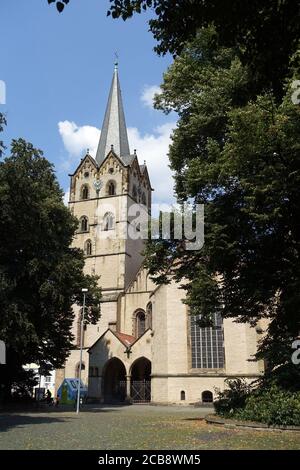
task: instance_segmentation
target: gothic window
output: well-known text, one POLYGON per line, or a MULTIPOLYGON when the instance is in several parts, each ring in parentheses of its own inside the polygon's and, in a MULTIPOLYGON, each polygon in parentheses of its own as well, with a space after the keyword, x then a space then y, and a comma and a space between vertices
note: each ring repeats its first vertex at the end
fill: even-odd
POLYGON ((223 321, 221 316, 219 313, 215 313, 213 317, 214 327, 201 327, 196 323, 200 316, 191 316, 190 322, 191 350, 192 368, 216 369, 220 368, 224 368, 225 360, 223 330, 223 321))
POLYGON ((133 185, 133 189, 132 194, 133 192, 133 198, 136 199, 137 199, 137 189, 136 185, 133 185))
POLYGON ((136 337, 139 337, 145 332, 146 328, 146 319, 145 312, 141 310, 136 313, 135 320, 135 329, 136 337))
POLYGON ((145 193, 142 193, 142 195, 141 200, 143 205, 146 205, 146 197, 145 193))
POLYGON ((105 231, 112 230, 114 227, 114 215, 110 212, 109 212, 104 215, 103 224, 103 230, 105 231))
POLYGON ((213 401, 213 395, 211 391, 203 391, 202 396, 202 403, 212 403, 213 401))
POLYGON ((111 196, 116 194, 116 186, 114 181, 110 181, 107 186, 107 194, 111 196))
MULTIPOLYGON (((77 378, 79 378, 79 371, 80 363, 77 363, 75 369, 75 378, 79 379, 77 378)), ((86 363, 82 362, 81 371, 84 371, 85 369, 85 364, 86 363)))
POLYGON ((92 244, 91 240, 87 240, 85 243, 84 250, 85 255, 89 256, 90 255, 92 254, 92 244))
POLYGON ((148 328, 152 328, 152 304, 150 301, 147 305, 146 309, 147 319, 147 326, 148 328))
POLYGON ((181 391, 180 393, 180 397, 181 401, 184 401, 186 399, 185 396, 185 391, 181 391))
POLYGON ((80 219, 80 231, 83 232, 87 232, 89 229, 88 218, 86 216, 82 216, 80 219))
POLYGON ((81 188, 81 199, 84 200, 88 199, 89 197, 89 189, 88 185, 83 185, 81 188))

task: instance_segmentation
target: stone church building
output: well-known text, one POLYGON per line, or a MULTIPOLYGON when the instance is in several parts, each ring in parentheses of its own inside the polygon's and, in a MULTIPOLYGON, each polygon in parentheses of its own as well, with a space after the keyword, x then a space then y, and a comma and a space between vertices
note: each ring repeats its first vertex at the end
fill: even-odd
MULTIPOLYGON (((69 208, 79 220, 79 227, 73 245, 85 251, 85 273, 98 275, 103 295, 101 306, 101 317, 96 325, 87 325, 84 330, 84 342, 82 380, 88 387, 88 397, 106 402, 120 401, 188 404, 212 401, 216 388, 223 389, 225 378, 242 377, 252 381, 263 373, 263 364, 254 360, 260 331, 247 325, 235 323, 230 319, 215 318, 217 328, 200 328, 189 315, 187 306, 183 304, 184 291, 176 284, 156 286, 142 266, 143 241, 130 239, 123 236, 129 223, 128 213, 132 204, 139 204, 150 211, 152 188, 146 164, 141 164, 135 150, 132 154, 129 147, 117 67, 114 72, 99 143, 95 159, 88 153, 80 162, 71 178, 69 208)), ((74 347, 63 369, 56 372, 57 387, 66 378, 78 377, 80 350, 80 309, 76 307, 73 329, 75 340, 74 347)))

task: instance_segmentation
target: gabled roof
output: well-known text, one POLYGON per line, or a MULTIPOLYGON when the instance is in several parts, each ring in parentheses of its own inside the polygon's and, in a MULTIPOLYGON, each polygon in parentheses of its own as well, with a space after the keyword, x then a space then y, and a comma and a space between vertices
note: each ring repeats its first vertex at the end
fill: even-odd
POLYGON ((121 158, 125 166, 130 166, 135 158, 137 156, 135 155, 130 155, 126 156, 122 156, 121 158))
POLYGON ((86 160, 90 160, 90 161, 94 166, 97 170, 98 166, 97 163, 93 157, 88 153, 87 153, 81 160, 79 164, 75 170, 74 173, 69 175, 69 176, 73 176, 78 172, 80 168, 84 163, 86 160))
POLYGON ((114 332, 115 336, 117 336, 123 344, 124 344, 128 347, 132 345, 136 340, 136 338, 134 336, 125 334, 120 332, 114 332))
POLYGON ((136 338, 134 337, 123 333, 115 332, 109 328, 108 328, 88 349, 88 351, 89 353, 103 337, 109 332, 113 334, 126 348, 130 347, 136 340, 136 338))
POLYGON ((124 167, 127 166, 131 166, 131 165, 136 157, 136 155, 130 155, 121 157, 115 153, 114 149, 111 149, 99 166, 99 167, 103 167, 101 166, 112 156, 116 158, 124 167))
POLYGON ((112 331, 109 327, 88 349, 89 354, 90 352, 103 337, 109 332, 113 334, 126 348, 129 348, 139 341, 151 328, 147 328, 143 334, 139 337, 137 338, 133 336, 124 333, 112 331))
POLYGON ((116 62, 105 114, 101 130, 100 138, 96 155, 96 161, 100 166, 109 152, 113 147, 114 152, 120 157, 126 157, 130 155, 126 124, 125 119, 118 73, 118 68, 116 62))

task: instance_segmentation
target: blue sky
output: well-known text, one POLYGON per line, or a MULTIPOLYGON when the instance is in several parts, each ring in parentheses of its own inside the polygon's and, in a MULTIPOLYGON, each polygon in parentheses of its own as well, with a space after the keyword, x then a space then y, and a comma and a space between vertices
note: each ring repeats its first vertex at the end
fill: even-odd
POLYGON ((152 184, 156 189, 154 201, 170 202, 172 194, 172 182, 168 165, 167 153, 170 132, 175 125, 175 116, 167 116, 151 108, 151 96, 162 81, 163 73, 172 61, 171 56, 159 57, 152 51, 155 43, 148 29, 147 20, 148 14, 138 15, 126 22, 105 17, 109 0, 72 0, 63 13, 59 14, 53 5, 49 6, 46 0, 2 0, 0 4, 1 41, 0 79, 6 82, 6 105, 0 105, 0 112, 6 112, 8 124, 3 136, 6 146, 14 138, 23 137, 44 151, 46 157, 54 163, 58 178, 64 190, 68 190, 69 181, 68 174, 74 170, 87 147, 93 150, 101 126, 113 71, 114 55, 118 50, 120 78, 131 150, 136 147, 141 164, 145 158, 150 170, 152 184))

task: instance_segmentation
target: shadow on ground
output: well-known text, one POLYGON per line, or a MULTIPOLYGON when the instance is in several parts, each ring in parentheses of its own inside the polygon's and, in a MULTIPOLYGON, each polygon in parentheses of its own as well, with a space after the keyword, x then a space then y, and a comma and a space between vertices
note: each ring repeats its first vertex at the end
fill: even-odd
POLYGON ((32 413, 28 415, 24 413, 25 414, 0 414, 0 432, 5 432, 12 428, 17 427, 21 427, 29 425, 41 424, 62 423, 70 420, 74 418, 60 418, 56 417, 44 416, 39 415, 35 416, 32 413))
MULTIPOLYGON (((43 424, 64 423, 69 422, 78 417, 73 406, 63 406, 59 407, 47 407, 28 409, 16 409, 0 410, 0 433, 5 432, 14 427, 23 427, 28 425, 43 424), (63 417, 58 416, 63 413, 63 417)), ((94 407, 90 405, 81 408, 80 414, 89 412, 96 413, 110 413, 118 410, 119 406, 99 407, 94 407)))

